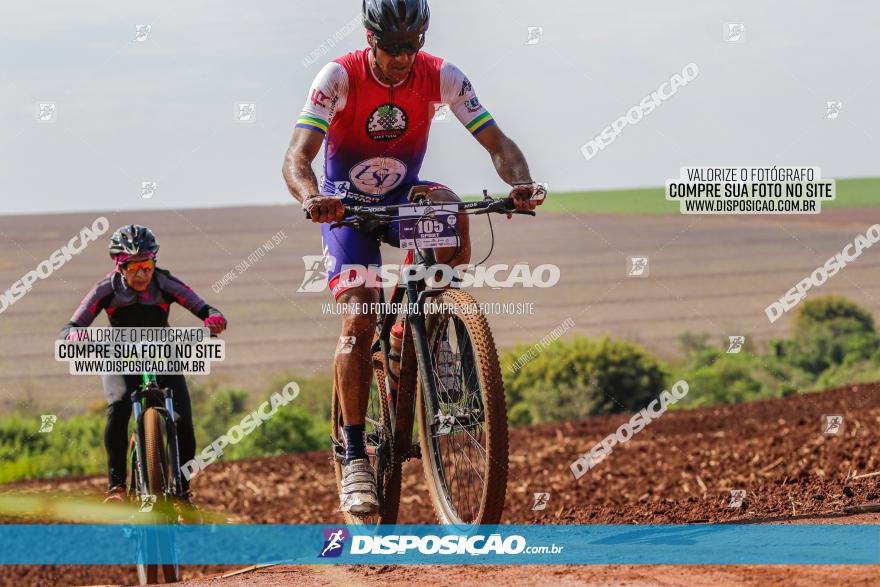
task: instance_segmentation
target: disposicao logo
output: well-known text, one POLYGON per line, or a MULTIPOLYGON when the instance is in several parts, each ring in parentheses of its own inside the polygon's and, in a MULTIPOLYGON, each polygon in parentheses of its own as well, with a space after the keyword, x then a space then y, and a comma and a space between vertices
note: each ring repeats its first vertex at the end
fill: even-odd
POLYGON ((348 530, 344 529, 323 529, 324 540, 322 550, 318 558, 335 558, 340 556, 343 551, 345 542, 349 536, 348 530))

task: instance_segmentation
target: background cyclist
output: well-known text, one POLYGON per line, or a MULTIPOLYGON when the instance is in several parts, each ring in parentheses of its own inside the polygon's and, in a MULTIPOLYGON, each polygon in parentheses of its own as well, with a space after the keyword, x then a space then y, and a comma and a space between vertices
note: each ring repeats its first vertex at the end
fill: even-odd
MULTIPOLYGON (((171 303, 178 303, 202 320, 214 335, 226 329, 226 320, 220 312, 208 304, 188 286, 165 270, 155 267, 159 246, 151 229, 137 225, 120 227, 112 236, 109 251, 116 267, 92 288, 61 332, 61 339, 75 340, 79 338, 72 328, 90 326, 101 311, 105 311, 112 327, 169 327, 168 319, 171 303)), ((106 501, 122 501, 126 494, 126 475, 129 421, 132 413, 130 394, 140 386, 141 378, 136 375, 103 375, 102 382, 108 405, 104 441, 107 454, 109 489, 106 501)), ((158 375, 159 386, 174 389, 174 403, 178 418, 177 427, 180 460, 185 463, 195 456, 196 446, 190 399, 184 375, 158 375)), ((188 481, 183 477, 184 500, 191 505, 188 481)))

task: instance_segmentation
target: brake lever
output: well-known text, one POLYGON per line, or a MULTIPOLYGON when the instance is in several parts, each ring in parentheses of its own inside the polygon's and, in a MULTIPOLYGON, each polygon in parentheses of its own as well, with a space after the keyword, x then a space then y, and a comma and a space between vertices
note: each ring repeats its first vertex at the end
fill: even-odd
POLYGON ((335 222, 330 225, 331 230, 336 228, 348 226, 362 231, 369 232, 376 230, 382 226, 385 223, 391 220, 391 216, 383 216, 378 215, 368 218, 356 218, 352 220, 346 219, 341 221, 335 222))
POLYGON ((510 211, 507 207, 507 202, 504 200, 496 200, 486 207, 478 210, 472 213, 474 215, 478 215, 494 213, 506 213, 510 211))
POLYGON ((329 228, 331 230, 342 227, 348 226, 353 228, 358 229, 360 223, 359 221, 344 220, 332 223, 329 228))
POLYGON ((388 220, 381 217, 376 216, 362 221, 360 225, 360 229, 368 233, 376 231, 380 229, 388 220))

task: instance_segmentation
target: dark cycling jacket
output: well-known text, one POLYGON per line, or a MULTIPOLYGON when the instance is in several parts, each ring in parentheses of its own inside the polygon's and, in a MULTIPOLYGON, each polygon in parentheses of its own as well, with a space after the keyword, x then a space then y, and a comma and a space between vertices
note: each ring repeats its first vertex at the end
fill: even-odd
POLYGON ((60 338, 65 339, 72 327, 89 327, 102 310, 106 311, 111 327, 169 327, 168 318, 171 304, 176 302, 203 320, 212 315, 222 314, 206 302, 188 286, 165 270, 156 268, 152 279, 147 289, 143 292, 138 292, 127 285, 121 274, 115 271, 110 273, 87 294, 69 321, 60 332, 60 338))

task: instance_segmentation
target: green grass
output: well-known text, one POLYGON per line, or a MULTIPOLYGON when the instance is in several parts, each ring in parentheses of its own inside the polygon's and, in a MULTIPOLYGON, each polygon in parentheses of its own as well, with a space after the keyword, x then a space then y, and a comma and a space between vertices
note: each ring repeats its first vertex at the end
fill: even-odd
MULTIPOLYGON (((611 190, 584 192, 552 192, 545 203, 540 207, 541 212, 649 215, 679 214, 679 203, 666 201, 663 188, 643 188, 641 189, 611 190)), ((837 200, 822 203, 823 209, 880 207, 880 178, 837 179, 837 200)))
POLYGON ((834 201, 823 203, 823 208, 859 208, 876 207, 880 206, 880 178, 860 178, 856 179, 844 179, 836 181, 837 191, 837 196, 834 201))
POLYGON ((540 212, 584 213, 605 214, 661 215, 666 214, 679 214, 679 203, 665 200, 663 188, 643 188, 639 189, 555 193, 551 192, 544 204, 540 207, 540 212))

